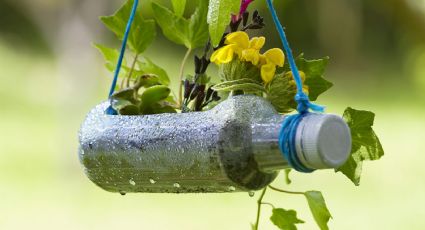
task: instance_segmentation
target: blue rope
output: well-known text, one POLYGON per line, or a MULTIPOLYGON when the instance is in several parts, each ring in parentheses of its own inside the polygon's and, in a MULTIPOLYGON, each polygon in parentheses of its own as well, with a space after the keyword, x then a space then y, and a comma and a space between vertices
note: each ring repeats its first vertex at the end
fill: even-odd
POLYGON ((126 49, 128 39, 132 24, 134 20, 137 10, 138 4, 138 0, 134 0, 133 8, 132 9, 126 28, 122 43, 122 45, 117 65, 115 71, 114 76, 111 87, 109 93, 109 98, 111 102, 111 105, 107 108, 106 113, 106 114, 111 115, 117 115, 117 111, 115 111, 112 107, 112 96, 115 90, 118 78, 126 49))
POLYGON ((296 83, 297 89, 297 93, 295 97, 295 101, 299 104, 298 105, 297 109, 299 113, 305 113, 310 109, 317 112, 323 112, 325 107, 311 103, 308 96, 303 91, 303 84, 297 67, 290 47, 283 28, 279 20, 275 10, 272 3, 272 0, 266 0, 270 12, 284 48, 286 52, 290 67, 294 77, 296 83))
POLYGON ((309 113, 309 110, 320 112, 324 112, 324 107, 322 106, 311 103, 308 96, 303 91, 303 84, 295 61, 284 30, 279 20, 273 5, 272 0, 266 0, 270 12, 286 53, 289 63, 297 88, 297 92, 294 100, 297 102, 297 108, 298 114, 287 116, 284 120, 279 137, 279 147, 284 157, 292 168, 300 172, 309 173, 315 170, 304 166, 297 155, 295 143, 296 132, 299 124, 303 118, 309 113))
POLYGON ((309 113, 299 114, 301 113, 285 117, 282 126, 279 137, 279 147, 284 157, 287 161, 290 166, 297 171, 307 173, 313 172, 315 170, 305 166, 300 160, 297 154, 296 150, 295 139, 298 126, 302 119, 309 113))

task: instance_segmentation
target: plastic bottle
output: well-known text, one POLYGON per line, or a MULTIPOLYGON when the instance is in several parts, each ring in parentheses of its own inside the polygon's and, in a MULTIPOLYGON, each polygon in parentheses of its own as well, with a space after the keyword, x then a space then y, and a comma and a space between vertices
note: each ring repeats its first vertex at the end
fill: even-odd
MULTIPOLYGON (((100 104, 89 113, 80 130, 80 147, 79 156, 88 177, 96 184, 107 191, 124 193, 131 192, 143 192, 160 193, 165 192, 180 193, 253 191, 263 188, 273 181, 281 170, 289 167, 278 145, 278 136, 285 116, 278 114, 268 101, 260 97, 249 95, 233 96, 206 112, 136 116, 105 115, 104 112, 110 103, 100 104)), ((336 168, 342 165, 348 157, 351 146, 350 130, 340 116, 326 114, 308 114, 299 124, 296 134, 296 143, 297 155, 305 166, 316 169, 336 168)))

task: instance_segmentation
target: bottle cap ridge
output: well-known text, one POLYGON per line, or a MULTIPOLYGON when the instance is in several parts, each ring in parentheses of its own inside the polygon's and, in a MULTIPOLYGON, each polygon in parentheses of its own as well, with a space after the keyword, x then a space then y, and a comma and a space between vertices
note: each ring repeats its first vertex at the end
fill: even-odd
POLYGON ((302 163, 307 167, 315 169, 338 168, 344 164, 348 158, 351 150, 351 135, 349 127, 343 119, 339 116, 331 114, 309 114, 301 120, 296 133, 296 145, 297 155, 302 163))

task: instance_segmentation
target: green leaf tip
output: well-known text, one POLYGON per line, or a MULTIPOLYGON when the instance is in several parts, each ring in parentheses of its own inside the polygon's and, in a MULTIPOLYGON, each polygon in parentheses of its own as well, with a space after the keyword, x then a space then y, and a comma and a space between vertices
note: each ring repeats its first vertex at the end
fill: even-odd
POLYGON ((343 114, 343 118, 345 119, 351 130, 352 142, 352 148, 350 156, 346 163, 334 171, 341 172, 345 175, 357 186, 361 183, 360 182, 363 161, 367 160, 372 161, 380 159, 384 154, 383 148, 377 136, 372 128, 374 123, 375 113, 368 111, 358 110, 348 107, 343 114))
MULTIPOLYGON (((99 51, 102 55, 104 58, 105 62, 105 66, 108 70, 112 72, 114 71, 116 67, 119 54, 118 50, 104 46, 104 45, 93 43, 93 47, 94 47, 99 50, 99 51)), ((124 58, 122 66, 126 66, 126 62, 124 58)))
POLYGON ((174 12, 177 16, 183 16, 185 9, 186 4, 186 0, 171 0, 174 12))

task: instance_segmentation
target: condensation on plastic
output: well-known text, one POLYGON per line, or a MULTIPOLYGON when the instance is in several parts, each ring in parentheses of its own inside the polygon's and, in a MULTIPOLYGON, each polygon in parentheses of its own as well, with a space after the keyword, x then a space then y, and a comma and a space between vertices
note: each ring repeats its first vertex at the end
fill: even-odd
POLYGON ((284 116, 278 114, 268 101, 260 97, 245 95, 232 97, 221 103, 211 110, 204 112, 134 116, 105 115, 104 111, 109 105, 108 101, 95 107, 88 115, 81 128, 79 135, 80 145, 79 156, 88 177, 96 184, 107 191, 124 193, 135 192, 162 193, 188 193, 249 191, 261 189, 273 181, 278 174, 278 170, 289 167, 279 150, 278 143, 278 136, 284 116))

